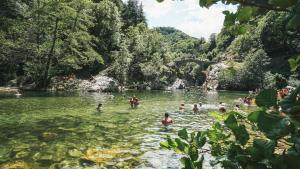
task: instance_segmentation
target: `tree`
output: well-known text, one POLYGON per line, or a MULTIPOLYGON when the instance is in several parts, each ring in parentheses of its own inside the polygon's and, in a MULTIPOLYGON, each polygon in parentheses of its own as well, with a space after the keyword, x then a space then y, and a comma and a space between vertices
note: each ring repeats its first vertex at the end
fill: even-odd
POLYGON ((128 75, 129 71, 129 67, 132 61, 132 56, 128 50, 128 48, 126 40, 123 40, 121 43, 119 51, 116 51, 112 52, 113 64, 112 62, 111 70, 110 74, 117 79, 122 86, 126 85, 127 83, 128 75))
POLYGON ((125 29, 131 26, 135 26, 141 23, 147 25, 146 18, 144 14, 143 7, 142 3, 139 4, 138 0, 128 0, 127 4, 125 4, 123 12, 123 16, 124 26, 123 28, 125 29))
POLYGON ((93 12, 94 20, 94 25, 91 29, 91 33, 96 37, 95 40, 96 48, 99 53, 104 56, 104 59, 106 63, 111 63, 110 52, 118 49, 120 43, 121 35, 121 29, 120 31, 122 25, 120 13, 118 7, 112 2, 108 0, 103 0, 95 5, 92 12, 93 12))
POLYGON ((161 80, 166 81, 164 80, 172 77, 169 76, 169 69, 164 65, 169 63, 172 56, 167 45, 164 43, 163 36, 156 31, 148 29, 145 24, 138 24, 136 27, 130 26, 126 35, 126 37, 128 40, 128 48, 132 55, 132 61, 129 67, 129 78, 128 76, 130 82, 141 83, 145 82, 155 84, 161 83, 161 80))

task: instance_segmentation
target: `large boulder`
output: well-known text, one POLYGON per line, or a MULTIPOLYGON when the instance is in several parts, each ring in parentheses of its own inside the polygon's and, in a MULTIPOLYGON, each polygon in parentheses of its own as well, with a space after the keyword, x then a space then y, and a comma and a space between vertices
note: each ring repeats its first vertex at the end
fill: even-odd
POLYGON ((102 75, 98 75, 91 78, 88 80, 77 79, 75 76, 59 77, 55 77, 51 79, 51 82, 49 88, 50 90, 59 91, 66 91, 79 90, 93 92, 114 92, 119 91, 119 85, 118 81, 110 77, 102 75))
POLYGON ((170 86, 167 87, 166 90, 172 90, 181 89, 185 89, 186 85, 186 82, 184 80, 177 78, 174 83, 170 86))
POLYGON ((80 84, 79 85, 80 90, 83 90, 91 92, 114 92, 119 91, 119 85, 118 81, 110 77, 101 75, 100 75, 93 77, 93 79, 87 80, 82 80, 80 84))
POLYGON ((228 67, 225 63, 221 62, 222 63, 216 63, 218 64, 211 65, 207 73, 207 77, 205 83, 202 85, 208 90, 213 90, 213 91, 217 89, 219 85, 219 81, 218 80, 220 72, 228 67))

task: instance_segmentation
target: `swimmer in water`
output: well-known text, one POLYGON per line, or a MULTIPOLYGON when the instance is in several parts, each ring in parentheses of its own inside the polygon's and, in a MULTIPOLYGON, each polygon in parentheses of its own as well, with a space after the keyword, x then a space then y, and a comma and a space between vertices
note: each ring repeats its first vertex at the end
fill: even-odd
POLYGON ((167 126, 173 123, 173 120, 169 117, 169 113, 165 113, 165 117, 162 121, 162 124, 165 126, 167 126))
POLYGON ((197 104, 194 104, 193 112, 196 113, 200 112, 199 111, 199 107, 198 109, 197 104))
POLYGON ((100 111, 102 111, 102 103, 99 103, 97 108, 95 109, 99 112, 100 111))
POLYGON ((185 109, 183 102, 179 107, 180 112, 181 111, 184 111, 185 109))
POLYGON ((221 102, 219 102, 219 112, 224 113, 226 112, 225 103, 221 102))

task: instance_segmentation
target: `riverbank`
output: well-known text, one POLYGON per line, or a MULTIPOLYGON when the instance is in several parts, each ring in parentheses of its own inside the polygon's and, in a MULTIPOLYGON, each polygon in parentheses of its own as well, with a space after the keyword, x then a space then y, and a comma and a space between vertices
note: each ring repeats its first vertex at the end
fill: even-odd
POLYGON ((14 87, 0 87, 0 93, 16 93, 19 89, 20 88, 14 87))

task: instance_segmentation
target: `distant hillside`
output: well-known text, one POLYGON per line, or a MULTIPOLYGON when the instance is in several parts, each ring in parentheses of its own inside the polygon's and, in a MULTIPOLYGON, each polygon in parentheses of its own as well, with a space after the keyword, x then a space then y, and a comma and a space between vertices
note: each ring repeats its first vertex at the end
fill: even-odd
POLYGON ((170 44, 171 48, 172 51, 178 53, 182 53, 196 56, 197 55, 203 51, 203 44, 205 43, 205 39, 203 38, 200 39, 192 37, 181 31, 175 28, 171 27, 158 27, 154 29, 162 34, 165 38, 165 41, 170 44))

